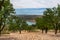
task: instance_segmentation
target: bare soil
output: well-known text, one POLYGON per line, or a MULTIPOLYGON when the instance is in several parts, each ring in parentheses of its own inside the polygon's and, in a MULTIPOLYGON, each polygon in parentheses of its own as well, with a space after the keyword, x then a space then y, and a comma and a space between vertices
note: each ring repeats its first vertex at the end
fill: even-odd
POLYGON ((0 40, 60 40, 60 34, 59 32, 56 36, 54 33, 55 32, 48 32, 47 34, 43 33, 43 34, 40 32, 22 32, 21 34, 17 33, 4 34, 1 36, 0 35, 0 40))

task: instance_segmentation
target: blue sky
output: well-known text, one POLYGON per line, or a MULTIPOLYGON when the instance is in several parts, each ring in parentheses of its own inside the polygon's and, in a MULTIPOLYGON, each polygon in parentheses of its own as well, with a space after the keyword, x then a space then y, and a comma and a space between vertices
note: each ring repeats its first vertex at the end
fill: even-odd
POLYGON ((45 9, 46 8, 47 8, 57 7, 57 4, 60 4, 60 0, 11 0, 11 4, 12 2, 13 6, 16 10, 15 9, 16 13, 16 14, 27 15, 41 15, 45 9))
POLYGON ((19 8, 21 9, 17 9, 15 10, 18 15, 20 14, 21 15, 42 15, 44 10, 47 10, 44 8, 19 8))

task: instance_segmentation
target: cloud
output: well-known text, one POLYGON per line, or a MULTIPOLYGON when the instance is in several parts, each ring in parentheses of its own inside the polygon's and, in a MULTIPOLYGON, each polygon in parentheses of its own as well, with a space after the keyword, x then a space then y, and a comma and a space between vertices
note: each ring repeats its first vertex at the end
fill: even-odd
POLYGON ((11 0, 12 5, 13 3, 14 8, 51 8, 57 6, 57 4, 60 4, 60 0, 11 0))

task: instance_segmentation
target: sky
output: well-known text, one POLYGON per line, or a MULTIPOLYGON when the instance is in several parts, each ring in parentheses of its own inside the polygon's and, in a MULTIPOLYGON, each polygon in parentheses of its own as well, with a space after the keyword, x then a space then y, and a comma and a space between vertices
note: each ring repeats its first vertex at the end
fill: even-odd
POLYGON ((60 0, 10 0, 13 5, 14 9, 15 7, 16 14, 20 15, 18 14, 23 15, 42 15, 46 7, 47 8, 57 7, 58 4, 60 4, 60 0))
POLYGON ((20 8, 15 10, 18 16, 19 14, 22 15, 42 15, 44 10, 47 10, 44 8, 20 8))
POLYGON ((11 2, 14 6, 14 8, 49 8, 57 6, 57 4, 60 4, 60 0, 11 0, 11 2))

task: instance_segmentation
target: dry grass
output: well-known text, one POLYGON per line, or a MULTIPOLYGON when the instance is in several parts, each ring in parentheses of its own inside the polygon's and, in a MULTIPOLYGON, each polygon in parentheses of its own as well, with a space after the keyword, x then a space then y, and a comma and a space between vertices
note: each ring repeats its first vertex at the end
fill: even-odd
POLYGON ((60 36, 59 32, 56 36, 54 33, 55 32, 48 32, 48 34, 44 34, 46 33, 42 34, 41 32, 29 32, 31 33, 26 32, 22 32, 22 34, 16 33, 5 34, 1 36, 0 35, 0 40, 60 40, 60 36))

